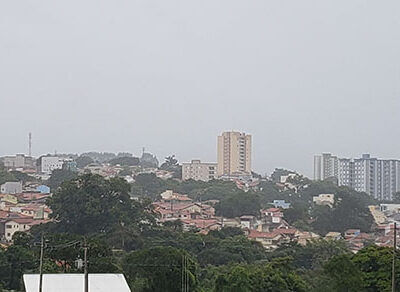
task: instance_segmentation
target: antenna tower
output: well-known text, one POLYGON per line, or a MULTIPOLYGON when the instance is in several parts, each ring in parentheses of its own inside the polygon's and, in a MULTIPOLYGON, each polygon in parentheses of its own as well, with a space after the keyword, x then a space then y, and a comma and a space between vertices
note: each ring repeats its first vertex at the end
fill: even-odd
POLYGON ((32 134, 30 131, 28 137, 29 135, 29 155, 31 158, 32 154, 32 134))

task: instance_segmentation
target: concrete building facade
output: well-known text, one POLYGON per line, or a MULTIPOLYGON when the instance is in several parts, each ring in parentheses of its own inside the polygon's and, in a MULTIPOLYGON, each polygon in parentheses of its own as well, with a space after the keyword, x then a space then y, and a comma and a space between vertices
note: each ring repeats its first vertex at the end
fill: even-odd
POLYGON ((193 179, 194 180, 207 181, 218 178, 217 177, 217 164, 215 163, 203 163, 199 160, 193 160, 189 163, 183 163, 182 166, 182 179, 185 180, 193 179))
POLYGON ((373 158, 368 154, 363 154, 361 158, 354 159, 338 158, 329 154, 323 154, 314 156, 314 180, 322 180, 331 177, 336 177, 338 181, 338 186, 346 186, 360 192, 364 192, 379 200, 391 200, 394 193, 400 191, 400 160, 386 160, 373 158), (325 167, 324 163, 330 163, 330 167, 325 167), (329 169, 329 171, 321 171, 325 168, 329 169), (336 161, 337 159, 337 171, 336 168, 336 161))
POLYGON ((324 180, 331 177, 337 177, 338 173, 339 162, 337 157, 332 155, 329 153, 324 153, 321 155, 315 155, 314 158, 314 180, 324 180))
POLYGON ((64 159, 61 158, 56 156, 43 156, 42 158, 41 156, 40 170, 42 173, 50 175, 54 169, 62 169, 64 163, 64 159))
POLYGON ((218 136, 217 155, 218 161, 217 172, 218 176, 231 176, 247 174, 251 174, 251 156, 252 140, 252 136, 244 133, 236 132, 225 132, 218 136))
POLYGON ((34 158, 30 156, 26 156, 23 154, 18 154, 14 156, 6 156, 2 158, 4 165, 4 167, 8 169, 28 168, 31 169, 31 168, 35 168, 35 160, 34 158))
POLYGON ((0 186, 0 192, 3 194, 15 194, 22 193, 22 182, 6 182, 0 186))

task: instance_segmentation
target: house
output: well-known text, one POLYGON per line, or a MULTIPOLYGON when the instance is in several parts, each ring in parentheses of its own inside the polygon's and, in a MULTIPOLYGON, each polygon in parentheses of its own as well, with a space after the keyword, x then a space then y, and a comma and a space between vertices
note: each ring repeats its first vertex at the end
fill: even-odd
POLYGON ((0 192, 3 194, 15 194, 22 193, 22 182, 6 182, 0 186, 0 192))
POLYGON ((255 226, 257 222, 256 217, 252 215, 244 215, 240 217, 240 224, 242 228, 255 229, 255 226))
POLYGON ((277 248, 283 238, 283 235, 275 232, 261 232, 254 230, 247 230, 247 236, 250 240, 254 240, 261 243, 264 248, 269 250, 277 248))
POLYGON ((400 204, 380 204, 380 211, 385 213, 390 214, 400 213, 400 204))
POLYGON ((345 231, 344 238, 348 247, 351 251, 355 253, 357 252, 361 249, 368 243, 372 241, 373 239, 370 234, 360 232, 360 230, 358 229, 350 229, 345 231))
POLYGON ((325 236, 324 238, 327 240, 338 240, 342 239, 341 233, 339 232, 328 232, 325 236))
POLYGON ((313 201, 316 205, 329 206, 331 209, 333 206, 335 201, 334 198, 334 194, 321 194, 317 196, 315 196, 313 197, 313 201))
POLYGON ((289 241, 294 240, 297 235, 299 231, 295 228, 291 228, 287 226, 282 228, 277 228, 272 231, 279 234, 280 234, 284 237, 289 240, 289 241))
POLYGON ((187 195, 183 195, 178 193, 174 193, 172 190, 168 190, 160 194, 162 200, 165 201, 172 201, 187 202, 191 202, 192 200, 187 195))
POLYGON ((184 219, 180 221, 182 221, 184 230, 188 231, 192 229, 199 229, 204 234, 208 233, 208 231, 213 230, 220 230, 222 226, 221 222, 220 222, 216 219, 184 219))
POLYGON ((270 204, 272 205, 276 208, 279 208, 286 209, 290 208, 291 204, 286 202, 284 201, 286 200, 275 200, 270 204))
POLYGON ((9 194, 4 194, 0 195, 0 201, 2 202, 6 202, 4 203, 9 204, 16 205, 18 202, 18 200, 16 196, 9 194))
POLYGON ((321 237, 317 234, 312 232, 303 232, 300 231, 296 232, 296 240, 298 243, 299 244, 304 246, 308 244, 307 243, 313 240, 320 238, 321 237))
POLYGON ((38 192, 44 194, 49 194, 50 192, 50 187, 49 187, 45 185, 41 185, 37 187, 36 190, 38 192))
POLYGON ((347 230, 346 230, 344 234, 344 238, 347 239, 353 238, 357 236, 361 233, 360 229, 349 229, 347 230))
POLYGON ((5 241, 10 242, 12 241, 12 238, 15 232, 20 231, 24 232, 30 229, 31 225, 34 220, 30 217, 25 217, 27 218, 12 218, 4 219, 0 220, 0 238, 4 239, 5 241))
POLYGON ((167 221, 171 221, 181 219, 204 219, 213 218, 215 214, 215 210, 212 206, 205 204, 200 203, 182 202, 175 203, 174 201, 169 202, 153 202, 154 211, 160 215, 160 221, 162 222, 167 221))
MULTIPOLYGON (((84 291, 84 274, 43 274, 43 292, 55 292, 53 291, 61 292, 80 291, 84 291)), ((88 284, 90 292, 111 292, 109 291, 127 292, 131 291, 127 283, 123 274, 88 274, 88 284)), ((24 274, 23 279, 26 292, 37 292, 39 285, 39 274, 24 274)))
POLYGON ((240 220, 236 218, 223 218, 222 216, 221 220, 223 228, 224 227, 235 227, 240 228, 241 226, 240 222, 239 222, 240 220))
POLYGON ((283 221, 283 212, 278 208, 271 208, 264 210, 260 210, 261 214, 261 216, 264 220, 265 221, 269 223, 279 224, 280 223, 283 221))
POLYGON ((24 232, 29 230, 32 226, 40 224, 49 222, 51 220, 40 218, 33 218, 32 216, 28 216, 21 213, 9 212, 4 211, 0 211, 0 239, 11 243, 13 236, 15 232, 19 231, 24 232))

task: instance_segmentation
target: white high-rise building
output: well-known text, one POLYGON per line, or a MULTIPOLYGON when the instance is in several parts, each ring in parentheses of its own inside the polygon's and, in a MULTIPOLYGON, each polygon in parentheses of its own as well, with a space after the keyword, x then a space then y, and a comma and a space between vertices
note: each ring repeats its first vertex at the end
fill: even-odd
POLYGON ((329 153, 324 153, 321 155, 315 155, 314 158, 314 180, 324 180, 331 177, 337 177, 338 173, 338 158, 335 156, 333 156, 329 153))
POLYGON ((346 186, 360 192, 364 192, 379 200, 391 200, 394 193, 400 191, 400 160, 384 160, 373 158, 371 158, 369 154, 365 154, 360 158, 355 159, 337 158, 328 154, 323 154, 314 156, 314 180, 323 180, 332 176, 337 178, 339 186, 346 186), (336 160, 337 162, 337 172, 336 169, 336 160))

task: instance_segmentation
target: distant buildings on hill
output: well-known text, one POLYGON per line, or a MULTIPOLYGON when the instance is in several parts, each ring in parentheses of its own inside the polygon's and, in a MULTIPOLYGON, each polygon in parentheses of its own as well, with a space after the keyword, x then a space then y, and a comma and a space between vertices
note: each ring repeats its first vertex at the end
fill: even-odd
POLYGON ((10 169, 32 169, 36 167, 35 164, 35 160, 33 157, 24 155, 25 154, 18 154, 14 156, 7 156, 3 157, 3 163, 5 168, 10 169))
POLYGON ((193 160, 189 163, 183 163, 182 168, 182 179, 185 180, 191 179, 195 180, 208 181, 212 179, 221 178, 234 179, 251 177, 251 168, 252 138, 250 134, 232 131, 230 132, 223 132, 217 139, 217 163, 203 163, 199 160, 193 160))
POLYGON ((329 153, 323 153, 323 155, 314 155, 314 180, 321 180, 332 179, 336 180, 339 186, 346 186, 360 192, 364 192, 379 200, 391 200, 394 193, 400 191, 400 160, 387 160, 372 158, 369 154, 365 154, 360 158, 355 159, 339 158, 329 153))

